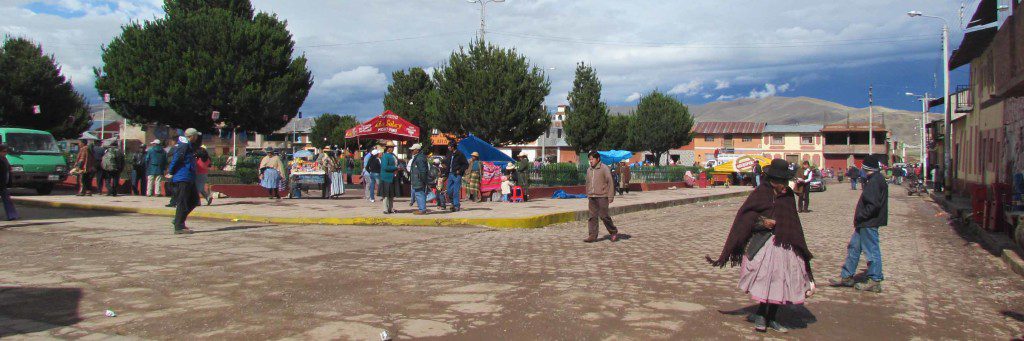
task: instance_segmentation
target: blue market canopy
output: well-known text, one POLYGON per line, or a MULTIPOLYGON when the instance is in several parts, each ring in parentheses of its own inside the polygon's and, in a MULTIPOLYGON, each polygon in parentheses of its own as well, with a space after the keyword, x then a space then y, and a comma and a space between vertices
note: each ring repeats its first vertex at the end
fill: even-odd
POLYGON ((314 156, 313 153, 307 150, 302 150, 295 152, 293 155, 294 158, 303 158, 303 157, 307 158, 311 158, 314 156))
POLYGON ((473 152, 478 152, 480 161, 490 162, 494 162, 502 164, 515 161, 512 157, 502 152, 488 143, 472 135, 470 135, 458 142, 458 150, 465 154, 468 159, 473 152))
POLYGON ((633 154, 629 151, 617 150, 611 150, 609 151, 599 151, 598 153, 600 154, 602 163, 609 165, 617 163, 623 160, 627 160, 632 158, 633 154))

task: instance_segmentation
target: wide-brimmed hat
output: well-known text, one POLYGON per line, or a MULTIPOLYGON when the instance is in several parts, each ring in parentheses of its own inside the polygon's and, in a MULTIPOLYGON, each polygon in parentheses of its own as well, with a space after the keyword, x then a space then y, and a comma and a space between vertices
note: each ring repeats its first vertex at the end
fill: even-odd
POLYGON ((473 152, 472 151, 471 156, 475 157, 479 157, 479 153, 477 152, 473 152))
POLYGON ((795 171, 791 169, 791 164, 783 159, 774 159, 769 166, 763 169, 763 171, 768 177, 786 180, 793 179, 795 171))
POLYGON ((514 170, 516 169, 516 165, 512 163, 509 163, 506 168, 508 170, 514 170))
POLYGON ((390 141, 388 141, 387 143, 386 141, 385 147, 387 147, 391 148, 396 146, 394 142, 390 141))

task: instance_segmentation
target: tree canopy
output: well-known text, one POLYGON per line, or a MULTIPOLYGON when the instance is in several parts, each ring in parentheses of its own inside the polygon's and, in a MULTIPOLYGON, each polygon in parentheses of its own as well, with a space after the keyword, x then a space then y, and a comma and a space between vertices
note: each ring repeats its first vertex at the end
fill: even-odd
POLYGON ((82 95, 75 91, 71 82, 61 75, 61 68, 52 56, 44 55, 41 47, 23 38, 5 38, 0 49, 0 124, 4 125, 49 131, 57 138, 78 138, 92 123, 87 105, 82 95), (40 113, 36 115, 34 106, 38 106, 40 113))
POLYGON ((633 127, 634 121, 632 113, 631 115, 612 115, 608 117, 608 123, 606 132, 603 139, 599 145, 599 149, 606 150, 625 150, 635 152, 641 150, 636 147, 637 143, 635 138, 632 134, 634 129, 633 127))
POLYGON ((472 134, 494 145, 499 146, 533 141, 548 129, 551 119, 543 106, 544 98, 550 93, 550 84, 541 69, 530 65, 525 57, 517 53, 515 49, 504 49, 476 39, 467 49, 463 47, 452 53, 447 63, 436 69, 433 76, 437 90, 428 103, 428 108, 433 126, 444 132, 462 136, 472 134))
POLYGON ((689 143, 692 139, 691 131, 694 121, 686 106, 674 98, 657 91, 653 91, 640 99, 634 117, 632 135, 636 137, 637 144, 633 147, 652 152, 660 164, 661 157, 671 149, 680 147, 689 143))
POLYGON ((163 124, 178 128, 193 127, 202 130, 211 130, 216 123, 210 115, 213 110, 221 113, 218 121, 242 130, 266 134, 282 127, 297 114, 312 85, 312 77, 306 66, 306 58, 302 56, 293 59, 294 42, 285 22, 270 14, 262 13, 254 14, 249 0, 165 0, 166 17, 140 23, 134 22, 123 27, 123 32, 102 50, 103 67, 95 69, 97 91, 112 95, 111 107, 121 115, 135 122, 163 124))
POLYGON ((608 107, 601 99, 602 86, 594 68, 581 62, 577 66, 573 88, 568 97, 569 105, 563 125, 566 136, 566 142, 578 152, 585 152, 597 150, 608 129, 608 107))
POLYGON ((408 70, 400 70, 392 73, 392 84, 389 85, 383 101, 384 108, 393 112, 404 118, 421 129, 419 141, 425 146, 429 145, 432 126, 429 121, 429 115, 427 111, 427 102, 435 88, 434 84, 427 73, 421 68, 416 67, 408 70))

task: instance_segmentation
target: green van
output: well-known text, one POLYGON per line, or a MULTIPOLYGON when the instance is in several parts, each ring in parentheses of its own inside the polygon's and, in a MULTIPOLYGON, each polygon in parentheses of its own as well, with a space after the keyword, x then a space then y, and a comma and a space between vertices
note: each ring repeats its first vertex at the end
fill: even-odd
POLYGON ((5 127, 0 127, 0 137, 9 150, 7 159, 11 165, 13 182, 12 187, 35 188, 38 194, 45 195, 50 194, 56 184, 64 181, 68 176, 69 167, 53 136, 49 132, 37 130, 5 127))

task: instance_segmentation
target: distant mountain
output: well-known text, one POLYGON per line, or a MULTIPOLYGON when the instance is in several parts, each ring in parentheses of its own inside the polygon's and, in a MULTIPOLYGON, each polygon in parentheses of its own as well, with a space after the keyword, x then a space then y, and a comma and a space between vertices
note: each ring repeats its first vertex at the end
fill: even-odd
MULTIPOLYGON (((851 122, 866 122, 868 118, 868 108, 855 108, 824 100, 806 97, 788 97, 774 96, 760 99, 745 98, 729 101, 722 101, 688 107, 697 121, 759 121, 771 124, 825 124, 846 122, 848 115, 851 122)), ((921 113, 874 106, 874 120, 885 123, 886 127, 893 132, 894 137, 914 145, 918 144, 920 125, 915 119, 921 118, 921 113)), ((615 114, 627 114, 635 110, 635 106, 611 106, 610 110, 615 114)), ((941 115, 933 114, 929 119, 938 119, 941 115)))

